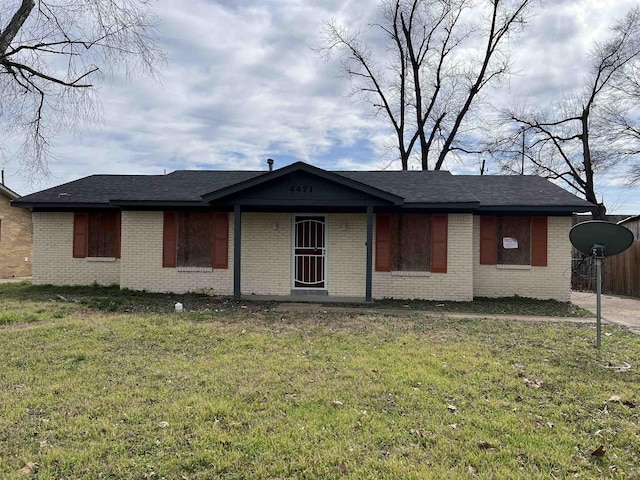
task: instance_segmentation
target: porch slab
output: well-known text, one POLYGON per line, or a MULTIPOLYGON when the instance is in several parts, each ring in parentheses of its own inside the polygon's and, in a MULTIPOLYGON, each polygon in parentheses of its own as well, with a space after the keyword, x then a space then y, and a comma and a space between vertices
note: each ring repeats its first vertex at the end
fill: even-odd
POLYGON ((242 295, 240 299, 244 300, 267 301, 290 302, 289 304, 299 303, 307 305, 311 303, 318 307, 322 306, 317 302, 321 301, 322 304, 331 303, 366 303, 365 297, 346 297, 328 296, 308 295, 298 295, 285 295, 281 296, 269 295, 242 295))

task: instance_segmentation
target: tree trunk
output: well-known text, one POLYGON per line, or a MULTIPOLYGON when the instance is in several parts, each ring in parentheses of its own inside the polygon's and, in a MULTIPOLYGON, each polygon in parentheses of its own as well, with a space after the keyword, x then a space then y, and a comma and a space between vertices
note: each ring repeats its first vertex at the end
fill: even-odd
POLYGON ((594 215, 594 219, 605 220, 606 208, 603 203, 599 203, 595 194, 594 175, 589 139, 589 126, 588 122, 590 113, 590 106, 583 109, 581 117, 582 132, 581 139, 583 147, 583 162, 585 174, 585 196, 586 200, 597 205, 597 209, 594 215))
POLYGON ((13 16, 6 28, 0 32, 0 59, 1 61, 10 45, 30 14, 35 5, 34 0, 23 0, 20 7, 13 16))

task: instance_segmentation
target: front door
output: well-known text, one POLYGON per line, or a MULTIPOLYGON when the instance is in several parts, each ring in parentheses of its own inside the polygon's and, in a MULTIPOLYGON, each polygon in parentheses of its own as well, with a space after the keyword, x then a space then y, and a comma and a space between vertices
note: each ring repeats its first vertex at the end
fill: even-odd
POLYGON ((326 224, 324 216, 294 216, 294 230, 293 287, 307 289, 326 289, 326 224))

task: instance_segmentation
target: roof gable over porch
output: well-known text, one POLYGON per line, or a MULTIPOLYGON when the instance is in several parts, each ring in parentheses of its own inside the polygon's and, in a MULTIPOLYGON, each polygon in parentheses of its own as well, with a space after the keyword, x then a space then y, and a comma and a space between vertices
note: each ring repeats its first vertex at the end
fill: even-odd
POLYGON ((212 205, 229 205, 238 204, 254 206, 275 206, 304 207, 320 205, 328 207, 381 206, 401 206, 405 200, 399 196, 329 171, 323 170, 301 162, 297 162, 288 166, 203 195, 201 200, 212 205))

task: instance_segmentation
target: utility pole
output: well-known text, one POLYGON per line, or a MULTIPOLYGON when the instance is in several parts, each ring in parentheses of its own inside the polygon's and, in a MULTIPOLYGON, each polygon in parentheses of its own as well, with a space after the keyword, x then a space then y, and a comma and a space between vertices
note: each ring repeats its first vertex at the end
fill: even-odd
POLYGON ((525 126, 521 128, 522 139, 521 160, 521 175, 524 175, 525 154, 525 126))

